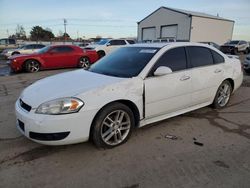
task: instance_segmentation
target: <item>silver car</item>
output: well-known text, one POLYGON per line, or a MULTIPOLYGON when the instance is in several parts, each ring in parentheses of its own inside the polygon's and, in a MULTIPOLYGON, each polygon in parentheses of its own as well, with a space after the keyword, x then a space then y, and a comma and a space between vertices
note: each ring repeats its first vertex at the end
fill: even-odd
POLYGON ((30 54, 35 52, 44 47, 46 46, 42 44, 26 44, 28 45, 24 45, 19 48, 13 49, 7 49, 3 51, 1 55, 2 55, 7 58, 13 55, 22 54, 30 54))

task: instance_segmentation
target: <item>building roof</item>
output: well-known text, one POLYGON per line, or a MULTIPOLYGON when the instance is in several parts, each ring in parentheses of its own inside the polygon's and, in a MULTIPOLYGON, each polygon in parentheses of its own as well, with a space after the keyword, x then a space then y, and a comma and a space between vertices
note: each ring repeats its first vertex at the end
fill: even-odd
POLYGON ((162 6, 162 7, 159 8, 149 15, 140 21, 137 23, 139 23, 146 19, 150 16, 156 12, 161 9, 165 9, 169 10, 183 14, 187 15, 188 16, 193 16, 207 18, 221 20, 232 22, 235 22, 232 20, 226 19, 221 17, 208 14, 199 12, 191 11, 184 10, 180 9, 172 8, 162 6))

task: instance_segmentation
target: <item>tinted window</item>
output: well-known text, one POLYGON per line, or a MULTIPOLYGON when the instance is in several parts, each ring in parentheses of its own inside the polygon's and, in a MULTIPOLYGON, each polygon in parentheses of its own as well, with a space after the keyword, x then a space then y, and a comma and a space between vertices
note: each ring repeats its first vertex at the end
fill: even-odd
POLYGON ((131 44, 135 44, 135 41, 131 40, 127 40, 128 43, 131 44))
POLYGON ((126 42, 123 40, 112 40, 108 43, 110 43, 110 45, 126 45, 126 42))
POLYGON ((34 49, 34 45, 28 45, 23 48, 25 49, 34 49))
POLYGON ((214 64, 217 64, 225 62, 224 57, 219 54, 213 50, 211 50, 213 56, 214 64))
POLYGON ((66 46, 59 46, 61 47, 56 47, 51 50, 52 52, 61 53, 70 52, 74 50, 70 47, 66 46))
POLYGON ((138 75, 151 59, 157 52, 158 48, 135 47, 134 47, 122 47, 124 48, 120 48, 114 52, 109 55, 104 57, 97 62, 98 63, 93 64, 89 70, 96 73, 113 76, 119 77, 130 78, 138 75))
POLYGON ((239 42, 240 41, 230 41, 229 44, 237 45, 239 42))
POLYGON ((244 41, 240 41, 239 45, 246 44, 246 42, 244 41))
POLYGON ((45 47, 45 45, 37 44, 38 45, 34 45, 35 50, 36 49, 39 49, 45 47))
POLYGON ((186 61, 186 57, 185 48, 183 47, 179 47, 177 48, 171 49, 166 52, 166 53, 162 55, 155 65, 152 71, 153 73, 158 67, 163 66, 165 66, 171 68, 173 72, 174 71, 178 71, 181 70, 186 69, 187 64, 186 61))
POLYGON ((9 39, 9 44, 16 44, 16 43, 14 39, 9 39))
POLYGON ((213 64, 213 58, 211 53, 209 49, 204 47, 187 47, 189 55, 190 60, 192 67, 198 67, 202 66, 211 65, 213 64))

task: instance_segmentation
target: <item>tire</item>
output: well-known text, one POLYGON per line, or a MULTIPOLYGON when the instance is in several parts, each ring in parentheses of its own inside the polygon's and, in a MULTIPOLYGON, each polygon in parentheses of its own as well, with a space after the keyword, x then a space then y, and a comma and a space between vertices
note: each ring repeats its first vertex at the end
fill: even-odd
POLYGON ((104 51, 99 51, 97 52, 99 59, 100 59, 106 55, 104 51))
POLYGON ((97 147, 106 148, 112 148, 120 145, 126 142, 130 136, 133 128, 134 128, 135 124, 134 114, 133 113, 131 109, 127 106, 123 104, 116 102, 115 102, 103 108, 97 115, 93 123, 91 133, 91 138, 94 143, 97 147))
POLYGON ((244 71, 248 74, 250 74, 250 69, 244 69, 244 71))
POLYGON ((90 61, 91 60, 87 57, 82 57, 79 59, 78 66, 79 68, 83 68, 84 70, 88 70, 91 64, 90 61))
POLYGON ((228 103, 230 99, 232 92, 232 88, 231 84, 228 80, 224 80, 226 81, 223 81, 221 85, 219 87, 216 93, 213 103, 213 107, 217 109, 219 109, 225 107, 228 103))
POLYGON ((25 71, 31 73, 38 72, 40 69, 40 63, 38 61, 34 60, 29 60, 25 62, 25 66, 23 67, 25 67, 25 71))
POLYGON ((20 52, 13 52, 11 55, 11 56, 20 54, 20 52))

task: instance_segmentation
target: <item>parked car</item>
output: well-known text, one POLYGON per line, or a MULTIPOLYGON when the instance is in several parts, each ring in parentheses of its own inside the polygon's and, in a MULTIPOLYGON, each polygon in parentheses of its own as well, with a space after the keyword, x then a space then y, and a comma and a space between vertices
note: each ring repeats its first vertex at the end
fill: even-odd
POLYGON ((236 55, 241 52, 246 53, 248 53, 250 48, 249 47, 249 43, 245 41, 241 40, 233 40, 221 46, 220 50, 225 53, 234 54, 236 55))
POLYGON ((246 57, 245 61, 243 63, 243 67, 246 73, 250 73, 250 55, 249 53, 246 57))
POLYGON ((38 51, 40 49, 46 46, 42 44, 26 44, 28 45, 24 45, 19 48, 11 49, 5 49, 2 53, 3 56, 7 58, 13 55, 24 54, 31 54, 38 51))
POLYGON ((127 141, 134 127, 139 127, 194 110, 212 104, 216 108, 222 108, 227 105, 232 94, 241 85, 243 78, 241 64, 238 59, 230 58, 218 50, 207 45, 196 43, 153 43, 151 44, 138 44, 120 48, 101 59, 91 67, 89 71, 79 70, 60 74, 40 80, 25 89, 17 100, 15 105, 17 120, 17 126, 21 133, 33 141, 50 145, 73 144, 91 139, 97 146, 109 148, 119 145, 127 141))
POLYGON ((126 45, 133 44, 136 42, 132 40, 116 39, 101 39, 100 41, 94 44, 89 45, 84 48, 84 49, 95 50, 98 54, 100 59, 101 58, 103 57, 107 54, 120 47, 126 45))
POLYGON ((201 43, 210 45, 214 47, 219 50, 220 50, 220 45, 216 44, 218 43, 212 42, 201 42, 201 43))
POLYGON ((5 49, 14 48, 18 47, 18 46, 15 39, 3 38, 4 39, 0 39, 0 52, 1 52, 5 49))
POLYGON ((88 69, 90 65, 98 60, 98 56, 96 52, 93 50, 83 50, 79 47, 72 45, 51 45, 53 46, 48 46, 41 49, 35 53, 28 55, 21 55, 10 57, 8 63, 11 68, 14 72, 23 71, 23 70, 27 72, 36 72, 42 69, 52 69, 61 68, 76 67, 80 67, 86 69, 88 69))

